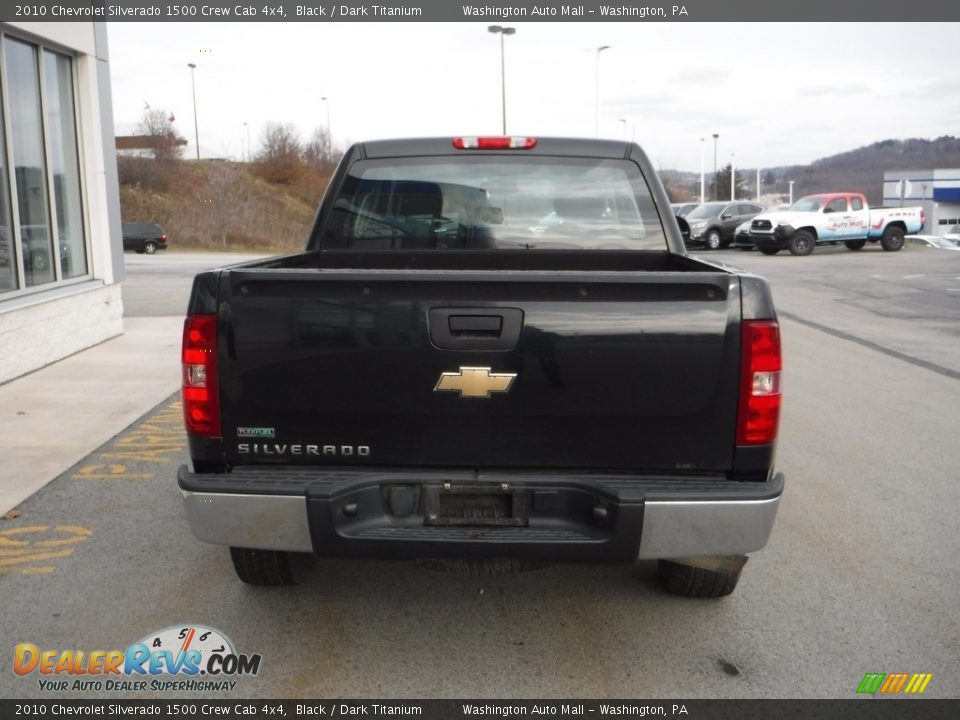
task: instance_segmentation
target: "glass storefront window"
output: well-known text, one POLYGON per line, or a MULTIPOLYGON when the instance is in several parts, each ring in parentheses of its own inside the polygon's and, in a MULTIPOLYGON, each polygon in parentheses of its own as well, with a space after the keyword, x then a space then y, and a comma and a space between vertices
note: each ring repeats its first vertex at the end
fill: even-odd
POLYGON ((0 32, 0 166, 0 298, 36 287, 87 276, 90 270, 85 233, 73 57, 0 32))
POLYGON ((51 170, 53 178, 62 278, 66 279, 87 273, 81 204, 80 177, 75 121, 71 62, 70 58, 45 50, 43 54, 46 97, 45 107, 46 111, 51 170))
POLYGON ((47 180, 40 99, 40 89, 36 47, 7 37, 4 43, 11 143, 10 158, 14 168, 21 246, 23 254, 25 284, 28 287, 55 281, 54 260, 47 188, 47 180))
MULTIPOLYGON (((0 134, 0 293, 18 289, 17 263, 12 226, 12 219, 10 209, 8 181, 8 169, 4 143, 0 134)), ((0 93, 0 131, 5 126, 2 105, 2 93, 0 93)))

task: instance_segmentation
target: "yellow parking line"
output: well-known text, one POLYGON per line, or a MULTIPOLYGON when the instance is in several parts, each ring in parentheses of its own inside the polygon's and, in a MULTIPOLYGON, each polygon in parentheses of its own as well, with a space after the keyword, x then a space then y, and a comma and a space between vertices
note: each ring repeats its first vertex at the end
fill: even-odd
POLYGON ((30 562, 34 562, 69 556, 73 551, 72 547, 63 550, 35 553, 31 555, 26 555, 19 557, 0 559, 0 567, 3 567, 30 562))

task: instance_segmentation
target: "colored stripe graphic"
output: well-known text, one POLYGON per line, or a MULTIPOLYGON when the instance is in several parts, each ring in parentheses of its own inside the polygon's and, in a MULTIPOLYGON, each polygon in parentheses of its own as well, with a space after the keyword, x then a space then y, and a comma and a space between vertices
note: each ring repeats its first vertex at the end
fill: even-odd
POLYGON ((914 673, 904 691, 905 693, 918 694, 922 694, 932 678, 932 673, 914 673))
POLYGON ((867 673, 864 677, 857 689, 857 693, 875 694, 879 688, 885 677, 885 673, 867 673))
POLYGON ((884 694, 889 695, 902 693, 909 694, 923 694, 933 677, 932 673, 866 673, 857 688, 856 692, 864 694, 884 694))
POLYGON ((879 692, 883 694, 895 694, 901 691, 909 676, 907 673, 892 673, 887 676, 885 681, 881 687, 879 692))

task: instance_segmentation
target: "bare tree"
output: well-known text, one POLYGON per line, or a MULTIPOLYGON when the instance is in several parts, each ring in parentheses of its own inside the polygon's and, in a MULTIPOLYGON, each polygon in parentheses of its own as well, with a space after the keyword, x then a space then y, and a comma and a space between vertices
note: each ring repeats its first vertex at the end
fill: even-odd
POLYGON ((186 143, 185 139, 178 134, 173 126, 175 119, 173 114, 159 108, 154 109, 147 106, 144 111, 141 121, 138 126, 138 133, 153 139, 155 159, 160 160, 166 160, 177 159, 181 157, 186 143))
POLYGON ((301 160, 302 149, 298 132, 293 124, 287 123, 268 122, 261 135, 259 148, 255 156, 255 160, 259 168, 261 176, 269 182, 287 184, 294 182, 303 173, 303 164, 301 160))
POLYGON ((339 159, 339 154, 332 145, 328 127, 316 127, 309 140, 303 147, 303 161, 311 171, 329 172, 339 159))

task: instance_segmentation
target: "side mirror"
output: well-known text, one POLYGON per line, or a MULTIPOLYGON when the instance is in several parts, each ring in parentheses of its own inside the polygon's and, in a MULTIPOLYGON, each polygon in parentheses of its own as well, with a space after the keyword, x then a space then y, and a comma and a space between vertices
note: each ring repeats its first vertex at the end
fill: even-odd
POLYGON ((690 237, 690 228, 689 224, 683 217, 678 215, 676 219, 681 232, 681 236, 685 243, 689 241, 690 237))

